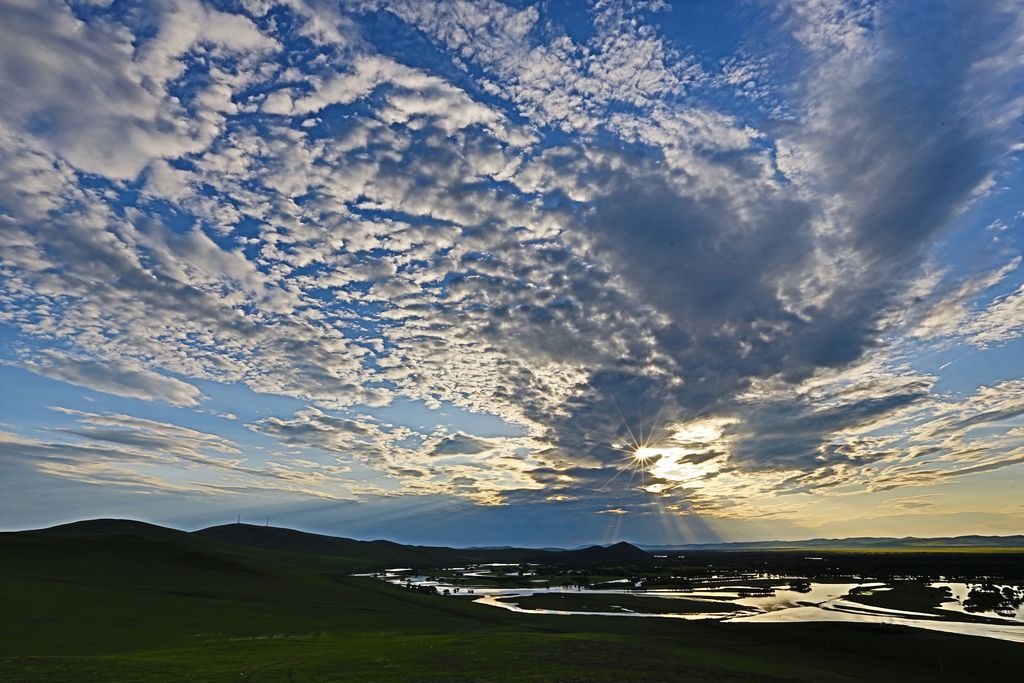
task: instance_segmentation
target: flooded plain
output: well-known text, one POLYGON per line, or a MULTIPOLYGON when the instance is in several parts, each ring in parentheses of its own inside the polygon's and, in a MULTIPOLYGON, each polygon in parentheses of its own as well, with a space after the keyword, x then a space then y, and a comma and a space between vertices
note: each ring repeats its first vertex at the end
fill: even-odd
MULTIPOLYGON (((922 599, 911 607, 895 608, 868 603, 879 594, 894 590, 894 585, 878 581, 846 582, 814 582, 783 577, 758 577, 750 582, 713 579, 682 589, 642 587, 643 581, 624 579, 609 580, 592 587, 581 585, 548 585, 532 571, 505 572, 506 566, 483 565, 469 568, 453 568, 431 576, 413 575, 411 569, 392 569, 374 576, 399 586, 433 592, 456 599, 470 599, 480 604, 515 612, 552 615, 588 615, 639 618, 663 618, 689 620, 715 620, 731 623, 777 623, 834 621, 889 624, 1007 640, 1024 644, 1024 608, 1017 604, 1013 610, 968 610, 965 606, 974 584, 942 582, 911 584, 918 589, 941 589, 941 605, 922 599), (476 580, 492 578, 499 573, 524 585, 503 587, 476 580)), ((906 585, 897 584, 895 597, 906 585)))

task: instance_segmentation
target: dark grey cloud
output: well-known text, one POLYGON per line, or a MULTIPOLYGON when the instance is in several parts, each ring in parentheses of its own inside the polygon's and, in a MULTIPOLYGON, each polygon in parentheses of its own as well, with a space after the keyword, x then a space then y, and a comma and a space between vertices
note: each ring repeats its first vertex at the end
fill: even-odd
MULTIPOLYGON (((736 427, 739 440, 732 452, 732 462, 747 469, 771 468, 808 470, 839 462, 850 461, 851 457, 843 448, 830 444, 831 437, 837 432, 864 425, 922 400, 928 396, 930 387, 926 383, 913 387, 901 387, 900 391, 884 396, 876 396, 848 401, 830 407, 815 407, 811 401, 790 401, 757 406, 747 413, 741 426, 736 427)), ((882 457, 888 453, 867 454, 859 451, 855 461, 861 462, 882 457)))
MULTIPOLYGON (((555 417, 534 416, 551 428, 553 442, 570 449, 587 448, 587 435, 627 434, 624 424, 651 429, 656 414, 666 421, 708 413, 743 414, 745 433, 732 460, 741 467, 819 468, 821 455, 842 460, 842 449, 826 449, 830 435, 857 422, 895 412, 927 397, 927 386, 899 395, 860 399, 822 411, 804 398, 750 409, 736 402, 755 380, 777 377, 795 385, 818 370, 844 368, 880 344, 886 317, 919 273, 923 252, 990 175, 1000 169, 1014 139, 1009 128, 992 124, 1006 113, 1022 74, 992 64, 1014 51, 1014 22, 998 4, 981 9, 948 2, 919 17, 916 9, 895 3, 880 5, 877 26, 853 53, 842 52, 824 60, 804 92, 803 130, 788 140, 804 149, 801 185, 765 184, 750 171, 755 153, 712 162, 717 173, 751 187, 727 186, 695 194, 678 178, 640 156, 607 154, 616 163, 592 168, 588 177, 600 188, 573 229, 597 256, 610 264, 635 297, 670 317, 664 324, 648 324, 657 345, 592 369, 588 386, 555 417), (841 257, 840 269, 829 274, 822 247, 841 257), (813 303, 795 288, 819 288, 813 303), (667 372, 660 378, 650 372, 657 360, 667 372), (819 232, 821 219, 834 226, 829 234, 819 232), (823 201, 837 207, 823 215, 823 201)), ((570 298, 569 311, 604 312, 603 303, 592 291, 570 298)), ((509 337, 528 342, 528 334, 512 333, 509 337)), ((526 318, 519 323, 528 328, 540 322, 526 318)))

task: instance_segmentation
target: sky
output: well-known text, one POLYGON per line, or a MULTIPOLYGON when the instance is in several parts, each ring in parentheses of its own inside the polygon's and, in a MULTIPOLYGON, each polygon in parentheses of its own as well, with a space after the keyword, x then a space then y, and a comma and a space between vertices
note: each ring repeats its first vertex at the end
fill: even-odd
POLYGON ((238 519, 353 537, 461 545, 569 546, 624 540, 658 544, 817 537, 1024 533, 1024 168, 1024 1, 768 0, 670 2, 611 0, 358 0, 0 0, 0 529, 24 529, 93 517, 126 517, 191 529, 238 519))

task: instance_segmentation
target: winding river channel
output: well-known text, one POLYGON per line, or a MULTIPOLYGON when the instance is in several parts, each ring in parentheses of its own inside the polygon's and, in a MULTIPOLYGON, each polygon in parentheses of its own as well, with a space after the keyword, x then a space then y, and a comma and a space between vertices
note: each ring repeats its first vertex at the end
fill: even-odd
POLYGON ((730 623, 758 622, 767 623, 839 621, 888 624, 993 638, 1024 643, 1024 613, 1018 611, 1012 618, 985 612, 968 616, 961 603, 969 588, 963 583, 932 583, 933 587, 949 587, 953 596, 939 607, 940 614, 892 609, 864 604, 850 599, 851 591, 887 590, 887 584, 877 582, 845 583, 811 582, 809 590, 792 590, 784 580, 774 587, 772 595, 750 595, 750 586, 723 584, 686 590, 653 589, 640 592, 624 588, 585 589, 547 586, 507 588, 450 583, 424 576, 411 576, 404 570, 391 570, 378 578, 403 586, 435 586, 439 592, 493 607, 527 614, 609 616, 635 618, 662 618, 692 620, 717 620, 730 623), (621 608, 617 611, 582 611, 547 609, 524 609, 516 600, 530 596, 552 594, 581 596, 600 595, 620 595, 638 598, 681 599, 692 607, 694 601, 708 601, 709 611, 690 610, 685 612, 643 611, 621 608), (739 606, 735 611, 721 611, 722 603, 739 606))

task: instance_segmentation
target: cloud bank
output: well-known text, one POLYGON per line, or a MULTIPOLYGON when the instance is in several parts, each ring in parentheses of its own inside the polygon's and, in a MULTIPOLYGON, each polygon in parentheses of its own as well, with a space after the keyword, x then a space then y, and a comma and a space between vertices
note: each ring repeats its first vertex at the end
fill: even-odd
MULTIPOLYGON (((172 0, 135 7, 4 0, 0 6, 0 232, 0 321, 20 337, 19 364, 35 373, 118 396, 196 408, 203 397, 191 378, 300 400, 306 409, 252 420, 248 430, 296 451, 310 449, 378 471, 381 478, 366 494, 454 495, 488 503, 573 500, 604 490, 612 513, 657 498, 677 512, 771 517, 777 511, 748 502, 758 496, 922 485, 1021 462, 1020 386, 1011 376, 956 397, 937 390, 938 376, 907 361, 923 344, 995 347, 1021 337, 1020 259, 1011 243, 993 246, 1000 264, 983 272, 942 256, 936 246, 1015 169, 1019 142, 1024 16, 1018 2, 940 3, 926 10, 895 2, 792 1, 759 18, 763 42, 729 46, 720 60, 687 46, 658 27, 669 7, 657 2, 600 1, 587 6, 584 29, 567 25, 550 7, 496 2, 218 3, 172 0), (401 426, 369 414, 398 400, 487 414, 522 428, 525 436, 490 436, 455 428, 401 426), (642 445, 661 449, 641 486, 614 480, 624 453, 642 445)), ((54 474, 100 479, 114 443, 131 463, 144 445, 164 454, 184 453, 153 441, 152 427, 101 433, 93 424, 66 434, 81 441, 57 461, 49 442, 16 441, 54 474)))

